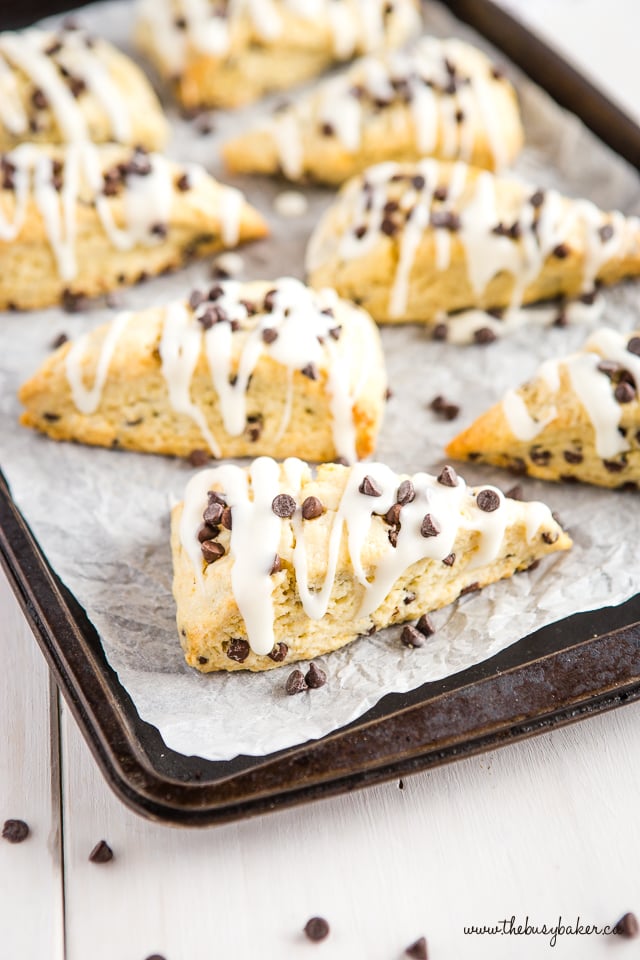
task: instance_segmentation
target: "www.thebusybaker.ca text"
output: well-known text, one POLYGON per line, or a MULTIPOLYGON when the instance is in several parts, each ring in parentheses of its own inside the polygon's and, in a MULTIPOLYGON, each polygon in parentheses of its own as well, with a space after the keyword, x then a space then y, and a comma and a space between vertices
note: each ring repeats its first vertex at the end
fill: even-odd
POLYGON ((499 921, 493 925, 472 925, 463 927, 464 935, 470 935, 545 936, 549 938, 549 946, 554 947, 559 936, 603 936, 616 935, 621 932, 617 925, 609 925, 599 926, 595 924, 584 923, 579 916, 574 923, 565 923, 560 915, 556 924, 543 923, 539 924, 532 923, 527 915, 522 923, 514 916, 499 921))

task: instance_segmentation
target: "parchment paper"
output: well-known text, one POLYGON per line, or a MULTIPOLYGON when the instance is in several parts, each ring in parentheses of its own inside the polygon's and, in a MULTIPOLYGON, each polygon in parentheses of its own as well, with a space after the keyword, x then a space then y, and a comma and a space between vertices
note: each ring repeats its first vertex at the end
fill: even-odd
MULTIPOLYGON (((324 688, 291 698, 283 692, 288 668, 263 674, 200 675, 184 664, 175 625, 168 540, 170 499, 180 498, 193 469, 179 460, 55 443, 18 425, 17 386, 35 371, 60 331, 74 336, 114 315, 112 311, 93 306, 86 314, 70 316, 58 310, 0 316, 0 462, 14 496, 54 569, 84 606, 101 637, 107 657, 144 719, 157 726, 166 745, 180 752, 222 761, 240 754, 261 755, 326 734, 358 717, 389 691, 402 692, 443 677, 489 657, 531 631, 576 612, 620 603, 637 592, 640 505, 637 495, 522 481, 528 499, 543 499, 561 514, 576 543, 570 554, 549 558, 535 571, 492 586, 434 615, 439 632, 420 650, 403 649, 394 629, 360 640, 323 660, 329 680, 324 688)), ((528 377, 542 360, 577 348, 589 333, 584 327, 523 330, 489 347, 452 347, 432 342, 419 326, 382 330, 393 396, 389 405, 376 457, 401 472, 440 468, 444 443, 510 387, 528 377), (440 422, 427 406, 439 392, 463 408, 455 422, 440 422)), ((632 170, 509 66, 509 74, 518 81, 529 144, 516 170, 540 184, 554 186, 626 212, 640 213, 640 183, 632 170)), ((236 182, 272 222, 273 237, 243 252, 245 279, 302 274, 305 242, 317 215, 332 200, 330 191, 308 191, 311 207, 306 218, 286 221, 273 213, 273 198, 285 186, 249 178, 236 182)), ((218 174, 217 142, 265 110, 265 104, 242 113, 215 117, 215 134, 199 136, 193 123, 172 116, 175 131, 169 154, 201 162, 218 174)), ((141 307, 186 293, 208 278, 208 265, 197 265, 122 293, 122 306, 141 307)), ((79 21, 127 50, 132 5, 112 2, 82 9, 79 21)), ((603 322, 626 330, 638 325, 639 286, 628 285, 606 293, 603 322)), ((427 21, 432 33, 461 36, 487 46, 440 9, 431 5, 427 21)), ((467 464, 460 470, 469 483, 493 482, 507 489, 513 482, 507 474, 467 464)))

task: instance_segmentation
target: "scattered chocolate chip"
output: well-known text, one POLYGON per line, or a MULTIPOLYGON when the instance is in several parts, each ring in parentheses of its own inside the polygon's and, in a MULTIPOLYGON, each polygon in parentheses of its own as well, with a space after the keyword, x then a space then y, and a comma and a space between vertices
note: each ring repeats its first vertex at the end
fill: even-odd
POLYGON ((543 205, 545 198, 545 193, 541 190, 537 190, 530 198, 529 202, 534 208, 538 208, 543 205))
POLYGON ((423 614, 418 621, 415 628, 425 637, 429 637, 436 633, 436 627, 429 615, 423 614))
POLYGON ((425 937, 421 937, 408 947, 405 949, 405 954, 413 960, 428 960, 427 943, 425 937))
POLYGON ((400 639, 403 645, 414 648, 418 648, 424 645, 425 638, 423 634, 413 626, 407 624, 402 630, 400 639))
POLYGON ((174 18, 173 23, 176 29, 181 30, 186 30, 188 24, 186 18, 182 16, 178 16, 174 18))
POLYGON ((270 344, 274 342, 278 337, 278 331, 272 328, 264 328, 261 333, 262 339, 265 343, 270 344))
POLYGON ((437 481, 441 484, 450 487, 456 487, 458 484, 458 477, 454 468, 449 465, 446 465, 438 476, 437 481))
POLYGON ((463 110, 459 109, 455 111, 455 120, 459 125, 463 122, 465 118, 465 114, 463 110))
POLYGON ((319 375, 317 367, 314 363, 308 363, 303 369, 302 367, 301 373, 308 378, 312 380, 318 380, 319 375))
POLYGON ((414 591, 410 591, 406 593, 403 601, 405 605, 409 605, 415 601, 417 595, 414 591))
POLYGON ((421 175, 416 175, 411 178, 411 183, 415 190, 420 190, 424 189, 426 182, 425 177, 421 175))
POLYGON ((510 238, 516 240, 520 238, 522 233, 520 225, 516 220, 511 226, 508 230, 508 234, 510 238))
POLYGON ((378 497, 382 496, 382 491, 378 486, 375 481, 370 475, 366 475, 363 479, 359 487, 359 492, 364 495, 372 497, 378 497))
POLYGON ((33 90, 31 97, 31 102, 36 109, 40 110, 44 110, 48 108, 49 102, 45 94, 39 87, 33 90))
POLYGON ((207 297, 202 291, 196 289, 192 291, 189 297, 188 303, 192 310, 196 310, 202 303, 206 301, 207 297))
POLYGON ((4 822, 2 833, 2 838, 13 844, 17 844, 23 842, 29 835, 30 831, 28 825, 23 820, 17 819, 9 819, 4 822))
POLYGON ((245 661, 249 655, 250 651, 250 646, 247 640, 239 638, 235 638, 230 640, 227 648, 226 655, 228 658, 237 662, 241 663, 245 661))
POLYGON ((197 662, 202 665, 204 665, 208 663, 209 662, 207 657, 203 656, 198 656, 197 658, 197 662))
POLYGON ((206 136, 212 133, 215 128, 210 115, 204 113, 197 115, 193 123, 198 134, 202 136, 206 136))
POLYGON ((542 534, 542 539, 545 543, 550 545, 555 543, 559 539, 559 534, 556 532, 544 531, 542 534))
POLYGON ((272 289, 266 293, 263 304, 265 312, 271 312, 273 309, 275 304, 275 300, 277 293, 277 289, 272 289))
POLYGON ((504 225, 506 224, 500 222, 490 230, 493 235, 507 237, 509 236, 509 228, 504 225))
POLYGON ((386 235, 390 237, 394 236, 397 232, 399 228, 396 222, 387 217, 382 221, 380 229, 386 235))
POLYGON ((460 412, 460 408, 457 404, 450 403, 441 395, 434 397, 429 406, 431 410, 432 410, 444 419, 450 421, 456 418, 460 412))
POLYGON ((181 192, 186 192, 191 189, 192 184, 188 174, 184 172, 175 182, 176 189, 181 192))
POLYGON ((156 236, 161 239, 166 238, 168 231, 168 227, 165 223, 157 222, 150 226, 149 230, 152 235, 156 236))
POLYGON ((456 554, 453 552, 447 556, 443 559, 443 563, 448 566, 452 566, 454 563, 456 558, 456 554))
POLYGON ((203 513, 203 521, 211 526, 215 526, 221 522, 224 505, 218 501, 211 499, 208 504, 203 513))
POLYGON ((322 135, 327 137, 335 135, 335 129, 331 123, 326 122, 321 125, 321 131, 322 135))
POLYGON ((307 923, 304 928, 304 932, 308 939, 315 942, 323 941, 328 936, 330 929, 328 922, 324 918, 318 917, 312 917, 307 923))
POLYGON ((296 669, 288 676, 285 687, 286 693, 289 695, 295 695, 308 689, 302 670, 296 669))
POLYGON ((385 522, 391 526, 400 526, 400 515, 402 507, 400 503, 395 503, 387 512, 384 517, 385 522))
POLYGON ((77 100, 87 89, 86 82, 81 78, 74 76, 67 76, 67 82, 73 97, 77 100))
POLYGON ((230 530, 232 529, 232 522, 231 509, 229 506, 225 506, 222 513, 221 522, 222 525, 225 529, 230 530))
POLYGON ((431 514, 426 514, 422 522, 420 531, 422 536, 426 538, 437 536, 441 533, 441 527, 431 514))
POLYGON ((477 582, 472 582, 461 590, 459 595, 460 597, 476 592, 480 590, 480 584, 477 582))
POLYGON ((404 783, 401 777, 398 781, 398 788, 401 790, 405 789, 404 788, 404 783))
POLYGON ((568 257, 570 253, 570 250, 567 244, 561 243, 554 248, 552 252, 553 256, 559 259, 564 259, 568 257))
POLYGON ((337 326, 329 329, 329 334, 332 339, 337 340, 339 339, 342 331, 342 326, 337 326))
POLYGON ((451 211, 432 211, 430 218, 431 227, 438 228, 447 229, 451 231, 456 231, 460 229, 461 224, 460 217, 455 213, 451 211))
POLYGON ((63 46, 59 39, 54 39, 49 45, 49 46, 45 48, 44 53, 48 56, 53 56, 62 50, 63 46))
POLYGON ((564 450, 563 454, 565 461, 570 464, 577 464, 582 463, 584 458, 582 453, 570 450, 564 450))
POLYGON ((439 322, 433 327, 432 336, 433 340, 438 341, 446 341, 448 336, 448 329, 447 324, 443 322, 439 322))
POLYGON ((396 502, 402 506, 412 502, 415 498, 415 489, 411 480, 406 479, 400 483, 396 496, 396 502))
POLYGON ((214 540, 207 540, 201 543, 201 550, 204 561, 210 564, 215 562, 220 559, 225 555, 225 549, 223 545, 214 540))
POLYGON ((494 342, 497 338, 495 333, 490 327, 482 327, 475 330, 473 334, 474 342, 480 345, 486 345, 494 342))
POLYGON ((522 487, 519 483, 508 490, 505 494, 506 498, 518 501, 522 501, 524 498, 524 492, 522 487))
POLYGON ((568 315, 566 309, 562 308, 555 317, 553 321, 553 326, 557 328, 562 328, 567 327, 569 322, 568 315))
POLYGON ((91 851, 88 860, 93 863, 103 864, 112 860, 114 856, 112 849, 105 840, 100 840, 91 851))
POLYGON ((211 454, 207 451, 203 449, 193 449, 190 453, 187 458, 188 463, 194 468, 201 467, 210 462, 211 458, 211 454))
POLYGON ((56 336, 50 345, 52 349, 57 349, 64 344, 69 340, 68 334, 62 332, 56 336))
POLYGON ((288 518, 292 517, 296 509, 296 503, 294 498, 287 494, 279 494, 272 500, 272 510, 275 515, 282 519, 288 518))
POLYGON ((274 662, 283 662, 288 654, 288 645, 283 642, 279 642, 274 645, 272 650, 267 656, 274 662))
POLYGON ((303 519, 307 520, 311 520, 321 516, 324 511, 323 505, 319 498, 313 496, 309 496, 303 501, 301 509, 303 519))
POLYGON ((357 239, 362 239, 366 235, 367 231, 367 227, 364 225, 360 225, 353 230, 354 234, 357 239))
POLYGON ((615 931, 620 935, 626 938, 631 939, 636 938, 640 932, 640 926, 636 915, 632 912, 626 912, 621 918, 615 926, 615 931))
POLYGON ((56 422, 60 420, 61 416, 52 412, 44 412, 43 417, 46 421, 51 422, 56 422))
POLYGON ((500 495, 495 491, 487 489, 483 489, 477 494, 476 501, 478 508, 485 512, 493 512, 499 508, 500 504, 500 495))
POLYGON ((446 186, 438 186, 434 191, 433 195, 434 199, 441 202, 446 202, 448 195, 448 190, 446 186))
POLYGON ((61 299, 61 305, 66 312, 71 313, 76 313, 84 311, 88 307, 89 301, 85 294, 80 292, 73 292, 66 287, 63 291, 61 299))
POLYGON ((640 356, 640 336, 634 336, 628 341, 627 346, 627 351, 631 352, 632 354, 640 356))
POLYGON ((325 671, 318 667, 315 663, 311 663, 305 677, 306 686, 313 690, 321 687, 327 682, 327 676, 325 671))
POLYGON ((600 238, 603 243, 605 243, 613 237, 614 233, 614 229, 611 224, 607 224, 598 229, 598 233, 600 238))

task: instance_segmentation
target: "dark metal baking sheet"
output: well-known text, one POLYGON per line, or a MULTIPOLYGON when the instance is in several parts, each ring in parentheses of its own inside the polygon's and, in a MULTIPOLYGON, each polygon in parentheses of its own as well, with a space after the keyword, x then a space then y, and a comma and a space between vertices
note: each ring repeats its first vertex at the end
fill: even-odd
MULTIPOLYGON (((450 677, 404 694, 387 695, 360 719, 327 737, 264 757, 239 757, 231 761, 213 762, 176 753, 165 746, 156 728, 140 719, 133 703, 106 660, 97 633, 79 604, 52 571, 12 499, 4 477, 0 473, 0 559, 59 686, 110 786, 128 806, 148 818, 191 826, 222 822, 344 792, 476 753, 640 698, 640 595, 617 607, 572 616, 529 635, 489 660, 450 677)), ((447 0, 450 11, 482 33, 563 105, 573 110, 609 146, 640 169, 640 129, 546 45, 490 0, 447 0)))

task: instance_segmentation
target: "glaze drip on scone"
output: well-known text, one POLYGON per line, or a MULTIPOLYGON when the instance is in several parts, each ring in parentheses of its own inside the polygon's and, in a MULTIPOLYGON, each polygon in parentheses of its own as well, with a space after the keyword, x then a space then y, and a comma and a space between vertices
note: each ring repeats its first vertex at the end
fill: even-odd
POLYGON ((489 142, 495 168, 501 168, 507 161, 505 142, 495 115, 495 104, 492 100, 492 85, 504 82, 487 59, 460 41, 423 38, 406 52, 395 51, 378 58, 368 58, 358 62, 344 74, 324 82, 314 94, 303 98, 275 116, 270 127, 278 146, 281 166, 287 178, 297 179, 304 174, 303 147, 304 127, 315 113, 323 136, 336 137, 346 152, 355 154, 361 146, 363 131, 371 116, 400 105, 408 105, 414 123, 417 153, 427 156, 433 154, 441 137, 441 157, 471 162, 477 130, 482 130, 489 142))
MULTIPOLYGON (((547 361, 538 373, 556 393, 561 387, 560 373, 567 372, 572 387, 588 416, 594 431, 596 454, 604 459, 615 457, 630 450, 632 445, 619 429, 622 411, 621 404, 635 398, 640 387, 640 354, 629 349, 634 339, 613 329, 601 328, 589 337, 583 349, 559 361, 547 361), (620 383, 626 384, 619 399, 620 383), (623 378, 614 377, 618 372, 623 378)), ((516 391, 509 391, 502 401, 502 410, 512 432, 518 440, 527 441, 533 439, 558 416, 558 409, 552 404, 544 418, 533 420, 521 395, 516 391)), ((639 351, 640 340, 634 338, 639 351)))
MULTIPOLYGON (((204 513, 211 501, 231 508, 229 551, 233 565, 231 575, 234 598, 244 620, 251 649, 259 655, 267 655, 274 647, 273 585, 274 559, 279 551, 283 529, 289 528, 294 537, 293 564, 297 594, 307 616, 317 621, 325 615, 335 583, 338 559, 344 528, 350 562, 355 578, 362 588, 358 618, 370 615, 381 605, 396 580, 415 562, 426 558, 441 562, 448 558, 460 530, 478 532, 471 569, 492 563, 499 554, 508 526, 522 516, 522 505, 506 499, 495 487, 470 488, 448 467, 437 478, 421 472, 407 480, 380 463, 355 464, 350 470, 330 527, 326 575, 321 586, 309 582, 305 526, 318 520, 303 518, 304 486, 311 476, 307 463, 291 458, 281 466, 269 458, 258 458, 247 471, 227 464, 195 475, 187 486, 180 526, 180 541, 193 566, 195 580, 202 588, 207 575, 200 536, 204 513), (375 527, 390 528, 388 544, 374 570, 363 566, 363 549, 375 527)), ((527 504, 525 537, 530 543, 544 524, 555 527, 548 508, 540 503, 527 504)))
MULTIPOLYGON (((213 456, 220 457, 220 448, 208 425, 204 412, 191 400, 191 387, 197 365, 204 353, 219 402, 225 431, 231 436, 241 435, 247 426, 247 392, 252 375, 261 357, 265 355, 288 370, 287 395, 275 442, 283 435, 288 426, 292 411, 293 377, 296 371, 313 380, 322 379, 330 401, 334 444, 339 456, 350 462, 356 461, 356 431, 353 408, 374 362, 365 349, 355 362, 357 373, 353 373, 355 359, 336 349, 342 330, 335 316, 338 298, 332 290, 315 292, 290 277, 279 279, 259 302, 248 302, 243 284, 233 281, 219 282, 207 294, 194 291, 189 305, 176 301, 165 308, 159 347, 161 366, 172 410, 193 418, 213 456), (242 338, 240 356, 234 360, 238 338, 242 338)), ((123 314, 114 321, 102 345, 93 388, 89 391, 83 386, 82 369, 87 334, 74 344, 66 359, 67 377, 75 404, 83 413, 92 413, 97 409, 113 351, 130 318, 130 314, 123 314)), ((350 324, 356 327, 372 324, 365 313, 348 304, 350 324)))
MULTIPOLYGON (((162 242, 171 217, 175 188, 175 167, 165 157, 136 148, 127 161, 112 169, 103 169, 104 160, 100 148, 88 143, 75 143, 61 149, 57 154, 33 144, 23 144, 0 157, 1 187, 14 193, 13 217, 6 215, 0 206, 0 240, 10 241, 18 238, 24 225, 30 199, 35 203, 56 261, 60 278, 66 281, 76 277, 77 230, 81 198, 94 206, 103 229, 115 249, 127 251, 138 245, 153 246, 162 242), (117 226, 111 197, 121 195, 125 226, 117 226)), ((229 187, 220 187, 220 212, 224 243, 237 242, 242 198, 239 191, 229 187)), ((188 176, 191 183, 206 175, 200 167, 189 165, 188 176)))
POLYGON ((269 44, 280 39, 284 27, 282 15, 285 11, 309 24, 326 22, 333 38, 334 55, 336 59, 349 59, 358 49, 366 53, 384 46, 387 19, 390 15, 398 21, 403 35, 409 36, 420 24, 414 5, 403 0, 389 10, 390 4, 385 0, 229 0, 216 4, 203 0, 180 0, 176 4, 163 0, 139 0, 138 17, 151 30, 157 47, 169 69, 177 73, 184 66, 187 51, 190 47, 201 53, 221 58, 227 55, 232 45, 235 27, 242 18, 247 17, 259 41, 269 44))

